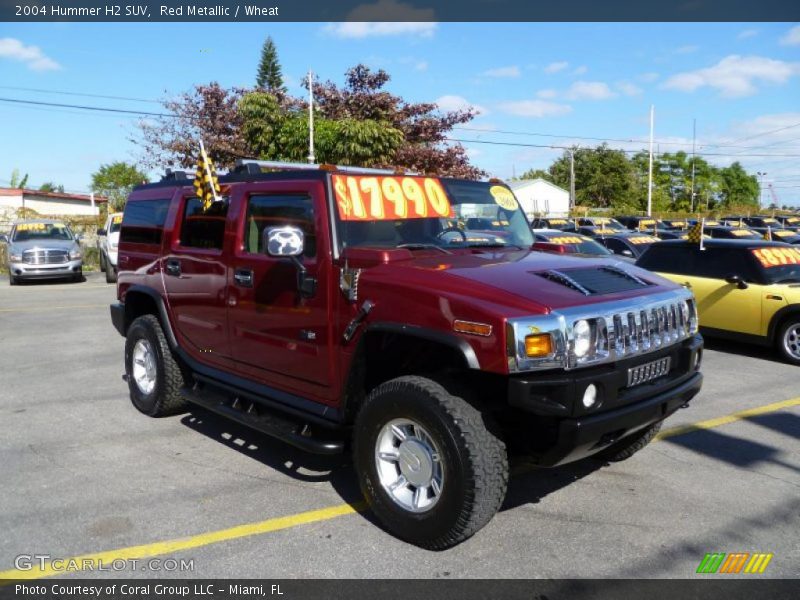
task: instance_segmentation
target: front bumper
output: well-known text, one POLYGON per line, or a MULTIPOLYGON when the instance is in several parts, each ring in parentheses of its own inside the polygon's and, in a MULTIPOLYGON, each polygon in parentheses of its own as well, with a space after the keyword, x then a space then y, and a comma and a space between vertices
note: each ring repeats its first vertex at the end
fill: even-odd
POLYGON ((9 264, 9 269, 12 275, 19 279, 50 279, 71 277, 76 275, 82 271, 82 258, 64 263, 35 265, 19 262, 14 262, 9 264))
POLYGON ((701 361, 703 345, 702 338, 698 335, 670 348, 601 367, 567 373, 560 371, 551 376, 539 375, 534 378, 514 378, 509 381, 508 404, 517 409, 517 419, 512 432, 519 444, 542 466, 553 466, 578 460, 601 450, 611 444, 666 418, 691 400, 701 389, 703 378, 698 369, 701 361), (627 369, 666 357, 671 357, 671 368, 667 374, 650 382, 628 387, 627 369), (594 384, 599 390, 597 405, 586 409, 580 401, 588 384, 594 384))

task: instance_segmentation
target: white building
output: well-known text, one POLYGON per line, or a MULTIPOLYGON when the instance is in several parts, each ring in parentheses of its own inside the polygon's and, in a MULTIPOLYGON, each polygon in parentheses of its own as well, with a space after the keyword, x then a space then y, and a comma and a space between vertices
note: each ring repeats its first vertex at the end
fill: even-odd
POLYGON ((566 217, 569 213, 569 192, 556 185, 541 178, 526 180, 521 180, 509 182, 509 186, 516 196, 524 212, 530 217, 536 216, 547 217, 566 217))
POLYGON ((24 207, 32 210, 42 216, 64 216, 68 215, 83 216, 95 216, 99 214, 99 205, 107 203, 107 199, 103 197, 59 192, 45 192, 25 189, 5 188, 0 188, 0 207, 6 207, 16 210, 24 207))

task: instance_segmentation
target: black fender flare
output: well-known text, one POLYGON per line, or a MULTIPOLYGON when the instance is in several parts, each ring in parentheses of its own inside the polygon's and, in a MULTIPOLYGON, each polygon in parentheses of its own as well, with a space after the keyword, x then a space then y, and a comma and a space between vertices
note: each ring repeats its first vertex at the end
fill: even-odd
POLYGON ((778 332, 778 324, 782 322, 787 316, 796 316, 800 319, 800 305, 796 304, 783 307, 775 313, 770 321, 767 336, 770 342, 774 342, 778 332))
MULTIPOLYGON (((169 345, 172 350, 178 349, 178 342, 173 330, 171 322, 162 296, 157 292, 151 288, 141 285, 135 284, 126 289, 126 300, 128 295, 132 293, 145 295, 151 298, 156 306, 158 311, 158 317, 160 321, 169 345)), ((130 325, 126 317, 126 330, 130 325)))
POLYGON ((469 369, 480 370, 480 365, 476 353, 470 344, 465 340, 453 334, 419 326, 390 322, 376 322, 368 325, 361 336, 374 332, 384 332, 395 333, 415 337, 442 344, 455 350, 463 356, 465 363, 469 369))

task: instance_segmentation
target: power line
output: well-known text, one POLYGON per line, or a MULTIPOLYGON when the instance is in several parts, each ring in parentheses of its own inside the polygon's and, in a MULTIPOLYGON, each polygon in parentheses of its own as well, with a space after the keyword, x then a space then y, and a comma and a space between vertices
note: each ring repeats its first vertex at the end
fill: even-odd
POLYGON ((36 88, 31 88, 11 86, 0 86, 0 89, 19 91, 33 92, 49 94, 67 95, 72 96, 97 98, 128 101, 159 104, 162 103, 157 100, 123 96, 105 95, 86 93, 44 89, 36 88))
POLYGON ((742 138, 736 140, 731 143, 735 144, 738 142, 745 141, 766 135, 782 131, 800 126, 800 122, 793 124, 772 130, 765 132, 742 138))
POLYGON ((6 98, 0 98, 1 102, 29 105, 44 106, 62 108, 71 108, 85 110, 125 114, 130 114, 172 118, 176 118, 178 115, 166 113, 158 113, 145 111, 141 111, 92 106, 60 103, 53 103, 37 101, 6 98))

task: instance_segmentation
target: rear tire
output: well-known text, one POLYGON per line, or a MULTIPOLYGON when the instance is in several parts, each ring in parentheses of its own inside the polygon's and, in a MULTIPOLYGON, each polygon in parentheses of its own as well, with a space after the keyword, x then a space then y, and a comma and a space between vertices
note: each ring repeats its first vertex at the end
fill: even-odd
POLYGON ((10 286, 14 286, 18 284, 18 280, 9 270, 9 284, 10 286))
POLYGON ((406 541, 430 550, 443 550, 466 540, 489 522, 504 501, 508 479, 508 463, 505 443, 485 425, 487 416, 465 400, 467 394, 453 391, 453 386, 417 376, 405 376, 385 382, 370 393, 355 420, 354 458, 363 493, 372 510, 390 533, 406 541))
POLYGON ((800 319, 795 316, 790 318, 782 324, 779 329, 776 341, 777 348, 782 357, 788 362, 795 365, 800 365, 800 319))
POLYGON ((619 462, 629 458, 649 444, 655 437, 662 427, 663 421, 658 422, 641 431, 636 433, 617 442, 595 455, 599 459, 611 462, 619 462))
POLYGON ((105 258, 105 254, 101 251, 100 250, 99 267, 101 271, 101 272, 105 272, 107 268, 107 264, 105 258))
POLYGON ((128 329, 125 347, 125 366, 131 401, 140 412, 152 417, 160 417, 182 413, 187 410, 187 403, 180 393, 180 389, 185 383, 184 374, 172 354, 160 323, 154 315, 148 314, 136 318, 128 329))
POLYGON ((115 283, 117 280, 117 274, 116 269, 112 265, 108 264, 105 270, 105 278, 107 283, 115 283))

